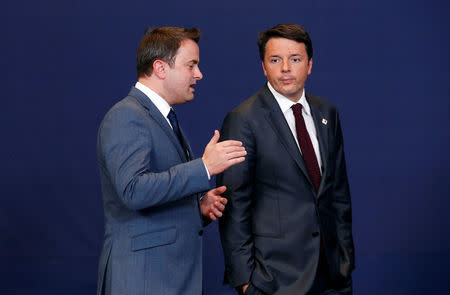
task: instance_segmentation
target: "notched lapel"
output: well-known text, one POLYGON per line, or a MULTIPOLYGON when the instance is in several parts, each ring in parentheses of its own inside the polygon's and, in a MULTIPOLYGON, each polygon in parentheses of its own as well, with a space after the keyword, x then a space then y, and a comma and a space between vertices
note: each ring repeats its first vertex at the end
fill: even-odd
POLYGON ((261 95, 269 111, 266 117, 272 127, 279 138, 281 143, 284 145, 288 152, 299 167, 312 186, 314 186, 310 178, 305 164, 302 156, 295 140, 283 114, 278 104, 275 99, 266 86, 263 90, 267 90, 261 94, 261 95))
POLYGON ((328 136, 329 128, 328 124, 329 118, 323 115, 318 106, 319 102, 313 98, 308 95, 306 97, 309 103, 313 118, 319 143, 319 146, 323 168, 322 173, 322 178, 318 193, 320 194, 325 182, 327 169, 328 165, 327 160, 328 162, 328 136))
POLYGON ((180 157, 183 161, 187 161, 185 153, 182 148, 180 143, 174 132, 166 120, 161 113, 157 108, 145 94, 139 90, 137 88, 133 87, 128 95, 133 97, 147 110, 149 114, 160 126, 174 145, 179 153, 180 157))

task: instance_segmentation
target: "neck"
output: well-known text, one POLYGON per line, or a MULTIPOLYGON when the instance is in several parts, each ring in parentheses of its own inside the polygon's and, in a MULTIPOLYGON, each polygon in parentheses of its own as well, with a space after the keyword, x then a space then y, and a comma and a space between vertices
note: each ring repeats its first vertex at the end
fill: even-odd
POLYGON ((165 95, 165 93, 163 85, 163 80, 159 79, 153 75, 150 76, 138 77, 138 82, 149 88, 160 96, 171 106, 174 105, 167 99, 167 95, 165 95))

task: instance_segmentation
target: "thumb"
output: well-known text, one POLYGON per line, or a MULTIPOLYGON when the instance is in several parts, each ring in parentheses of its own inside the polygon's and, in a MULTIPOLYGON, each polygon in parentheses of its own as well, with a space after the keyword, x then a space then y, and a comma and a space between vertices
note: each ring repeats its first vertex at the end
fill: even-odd
POLYGON ((222 186, 215 188, 214 191, 215 194, 219 195, 225 192, 226 190, 226 186, 222 186))
POLYGON ((218 130, 216 130, 215 129, 214 134, 213 136, 208 144, 216 144, 218 141, 220 137, 220 134, 218 130))

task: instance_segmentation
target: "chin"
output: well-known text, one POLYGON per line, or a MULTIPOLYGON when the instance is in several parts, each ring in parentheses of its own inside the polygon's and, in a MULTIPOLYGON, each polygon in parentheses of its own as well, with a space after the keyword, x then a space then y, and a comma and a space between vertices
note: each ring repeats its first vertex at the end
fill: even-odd
POLYGON ((287 94, 293 92, 292 87, 289 85, 282 85, 276 89, 275 87, 275 90, 282 94, 287 94))
POLYGON ((296 96, 301 95, 302 91, 298 90, 300 89, 292 88, 294 89, 289 88, 284 90, 284 94, 287 96, 291 95, 292 97, 292 95, 296 96))
POLYGON ((287 97, 293 96, 292 95, 296 92, 288 90, 283 90, 285 91, 280 92, 281 94, 287 97))

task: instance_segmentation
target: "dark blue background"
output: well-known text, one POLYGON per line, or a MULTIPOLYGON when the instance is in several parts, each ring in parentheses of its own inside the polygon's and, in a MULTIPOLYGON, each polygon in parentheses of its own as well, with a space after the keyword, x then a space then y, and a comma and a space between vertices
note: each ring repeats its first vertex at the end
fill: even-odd
MULTIPOLYGON (((346 144, 346 151, 352 194, 357 266, 354 276, 355 294, 449 294, 450 204, 449 52, 450 14, 449 1, 358 1, 354 0, 332 1, 184 1, 182 5, 176 1, 6 1, 1 11, 2 120, 0 226, 0 294, 94 294, 96 287, 97 265, 103 234, 103 210, 95 151, 97 128, 103 116, 112 105, 126 95, 136 80, 135 69, 136 48, 146 27, 168 25, 198 27, 202 30, 200 64, 204 77, 197 88, 195 102, 176 107, 182 125, 189 137, 196 154, 200 156, 214 129, 219 128, 226 113, 259 89, 265 81, 261 68, 256 45, 257 33, 279 23, 297 23, 305 26, 312 37, 315 52, 313 70, 307 85, 307 91, 334 101, 340 110, 346 144)), ((205 294, 233 294, 228 287, 222 287, 223 258, 217 232, 217 224, 207 227, 205 239, 205 294)))

